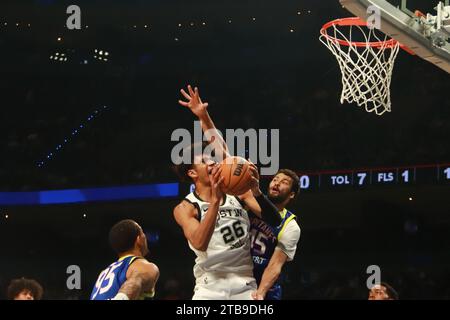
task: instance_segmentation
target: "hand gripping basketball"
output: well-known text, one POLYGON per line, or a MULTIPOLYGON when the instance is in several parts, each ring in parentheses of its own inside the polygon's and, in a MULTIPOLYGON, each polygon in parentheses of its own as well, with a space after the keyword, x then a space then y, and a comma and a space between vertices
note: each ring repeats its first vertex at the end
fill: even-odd
POLYGON ((220 185, 222 191, 227 194, 234 195, 240 195, 246 192, 250 189, 255 186, 255 179, 252 174, 253 170, 250 163, 245 159, 241 157, 232 156, 234 157, 229 157, 223 160, 220 164, 222 171, 221 177, 224 179, 220 185))

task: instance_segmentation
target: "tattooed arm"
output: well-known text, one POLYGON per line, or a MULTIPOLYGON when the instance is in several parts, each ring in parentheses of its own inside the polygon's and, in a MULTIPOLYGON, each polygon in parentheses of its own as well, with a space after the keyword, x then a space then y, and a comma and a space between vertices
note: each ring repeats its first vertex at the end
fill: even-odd
POLYGON ((155 264, 151 263, 144 259, 139 259, 134 262, 129 268, 127 272, 127 280, 123 284, 120 289, 115 299, 132 300, 140 299, 139 298, 144 295, 150 295, 154 294, 155 288, 156 283, 159 277, 159 269, 155 264))

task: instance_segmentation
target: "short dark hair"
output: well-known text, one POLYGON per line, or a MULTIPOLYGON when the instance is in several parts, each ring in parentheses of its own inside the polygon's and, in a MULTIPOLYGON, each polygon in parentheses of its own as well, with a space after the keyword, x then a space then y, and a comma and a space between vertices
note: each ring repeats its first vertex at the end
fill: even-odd
MULTIPOLYGON (((190 156, 190 163, 184 163, 184 162, 173 166, 173 169, 179 178, 182 182, 192 182, 192 178, 188 175, 188 171, 192 169, 193 167, 194 161, 196 156, 203 154, 204 149, 209 145, 209 142, 204 141, 201 143, 193 143, 187 147, 182 150, 182 154, 189 154, 190 156), (201 146, 200 154, 198 154, 197 150, 199 149, 199 146, 201 146)), ((180 155, 180 161, 182 156, 183 155, 180 155)))
POLYGON ((385 282, 381 282, 380 285, 385 287, 386 288, 386 292, 390 299, 395 300, 399 300, 399 296, 396 290, 391 286, 387 283, 385 282))
POLYGON ((280 169, 276 174, 275 176, 281 173, 286 175, 290 177, 292 180, 291 192, 295 192, 295 196, 296 198, 299 192, 300 186, 299 184, 300 180, 297 174, 293 171, 289 169, 280 169))
POLYGON ((118 255, 130 250, 134 247, 136 239, 141 234, 141 229, 135 221, 128 219, 119 222, 114 225, 111 229, 109 233, 109 241, 112 248, 118 255))
POLYGON ((13 279, 10 283, 7 289, 7 296, 9 300, 14 300, 21 292, 25 290, 30 291, 32 295, 35 300, 41 300, 43 293, 43 289, 41 285, 37 281, 33 279, 19 278, 21 279, 13 279))

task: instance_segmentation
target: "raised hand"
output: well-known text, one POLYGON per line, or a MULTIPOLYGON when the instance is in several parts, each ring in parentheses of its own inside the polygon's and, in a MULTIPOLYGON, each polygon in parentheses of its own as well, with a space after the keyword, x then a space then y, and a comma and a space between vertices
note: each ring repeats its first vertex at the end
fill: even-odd
POLYGON ((192 86, 188 85, 188 93, 183 89, 180 90, 181 93, 187 101, 178 100, 179 104, 185 107, 188 107, 197 117, 201 118, 207 114, 206 110, 208 106, 208 103, 203 103, 200 97, 198 88, 196 86, 193 91, 192 86))

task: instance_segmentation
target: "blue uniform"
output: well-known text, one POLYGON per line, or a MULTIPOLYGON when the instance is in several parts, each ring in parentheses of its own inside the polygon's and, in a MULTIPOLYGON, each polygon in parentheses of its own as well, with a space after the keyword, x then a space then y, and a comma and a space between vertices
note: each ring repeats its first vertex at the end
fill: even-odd
MULTIPOLYGON (((259 287, 265 268, 267 267, 285 227, 292 219, 296 219, 296 216, 291 212, 286 209, 280 212, 282 220, 278 227, 272 227, 261 219, 252 213, 250 213, 251 227, 251 251, 254 267, 254 276, 259 287)), ((267 293, 266 300, 281 300, 282 289, 280 283, 281 275, 272 288, 267 293)))
POLYGON ((127 280, 126 275, 128 269, 131 264, 138 259, 142 257, 128 255, 121 258, 117 261, 111 264, 110 266, 100 273, 90 297, 91 300, 108 300, 115 297, 119 291, 123 283, 127 280))

